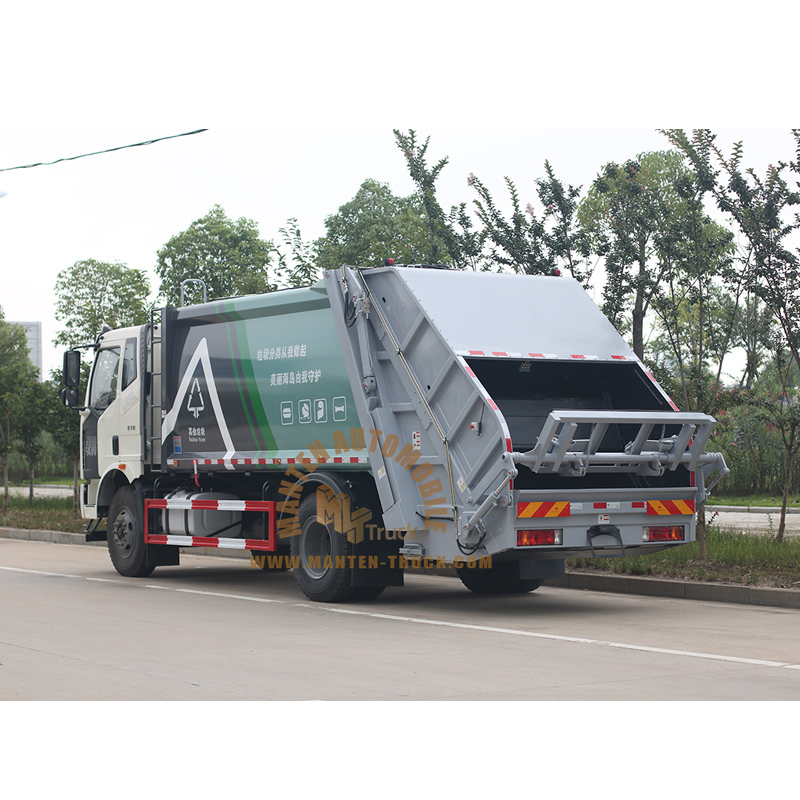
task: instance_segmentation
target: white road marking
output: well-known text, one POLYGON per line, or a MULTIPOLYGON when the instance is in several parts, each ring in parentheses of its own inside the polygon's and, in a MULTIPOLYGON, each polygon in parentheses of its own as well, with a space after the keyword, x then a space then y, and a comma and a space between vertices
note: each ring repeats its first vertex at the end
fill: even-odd
POLYGON ((292 608, 303 608, 318 611, 407 623, 427 625, 505 635, 519 636, 538 639, 599 646, 643 652, 741 664, 752 666, 800 670, 800 664, 767 660, 629 644, 582 637, 567 636, 530 631, 389 614, 333 607, 320 604, 296 603, 266 598, 201 590, 184 589, 161 585, 145 584, 133 584, 123 580, 103 579, 37 570, 0 566, 1 570, 53 577, 75 578, 90 581, 116 582, 148 589, 194 594, 266 604, 282 604, 292 608))

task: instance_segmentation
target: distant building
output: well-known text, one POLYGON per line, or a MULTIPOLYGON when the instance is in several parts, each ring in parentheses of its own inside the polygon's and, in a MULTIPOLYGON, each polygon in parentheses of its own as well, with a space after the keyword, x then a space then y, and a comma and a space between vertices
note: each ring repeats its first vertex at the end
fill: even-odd
POLYGON ((37 368, 40 382, 42 379, 42 322, 18 322, 7 320, 8 323, 22 326, 25 330, 32 364, 37 368))

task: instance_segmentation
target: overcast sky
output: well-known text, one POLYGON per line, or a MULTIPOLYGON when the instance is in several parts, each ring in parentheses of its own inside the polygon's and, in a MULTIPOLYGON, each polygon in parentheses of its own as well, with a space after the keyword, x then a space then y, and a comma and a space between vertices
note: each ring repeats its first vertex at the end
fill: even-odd
MULTIPOLYGON (((153 291, 158 287, 154 271, 157 249, 219 203, 231 218, 244 216, 257 221, 262 238, 279 239, 279 229, 289 217, 297 217, 305 239, 324 235, 324 219, 352 197, 367 177, 387 182, 396 194, 410 194, 414 188, 390 128, 382 131, 235 130, 221 129, 52 165, 0 173, 0 190, 8 192, 0 201, 0 262, 4 273, 0 303, 8 320, 43 322, 44 374, 60 363, 60 355, 50 344, 60 326, 53 317, 54 286, 58 272, 85 258, 119 262, 150 272, 153 291)), ((500 201, 506 199, 505 174, 516 182, 524 205, 535 200, 535 179, 542 176, 546 158, 563 181, 587 187, 602 164, 668 146, 665 137, 652 130, 481 131, 458 129, 429 129, 419 126, 419 136, 430 136, 429 159, 450 158, 440 180, 443 206, 474 200, 466 178, 473 171, 500 201)), ((157 126, 106 131, 0 130, 0 168, 65 158, 184 131, 157 126)), ((769 162, 792 156, 790 131, 722 130, 718 134, 724 146, 735 139, 744 140, 748 162, 760 170, 769 162)))
POLYGON ((385 180, 398 195, 414 191, 391 129, 416 129, 421 137, 431 135, 430 158, 450 157, 439 184, 443 206, 474 199, 465 179, 472 171, 501 199, 505 174, 516 181, 524 202, 534 199, 534 183, 548 158, 561 180, 586 187, 602 164, 667 145, 655 128, 708 126, 720 132, 723 145, 738 137, 745 141, 747 162, 758 168, 793 153, 788 131, 794 111, 792 12, 771 0, 724 18, 717 3, 676 0, 667 10, 619 0, 556 5, 497 0, 489 6, 430 0, 380 6, 360 0, 260 4, 231 0, 223 6, 202 1, 144 0, 132 8, 85 0, 68 4, 34 0, 4 10, 3 77, 0 87, 0 169, 53 160, 202 128, 206 133, 54 165, 0 173, 0 304, 9 320, 40 320, 43 324, 45 373, 61 361, 49 344, 59 328, 53 317, 53 288, 58 271, 89 257, 152 270, 159 247, 219 203, 230 217, 254 218, 263 238, 275 238, 288 217, 297 217, 306 239, 324 234, 324 218, 354 196, 363 179, 385 180))

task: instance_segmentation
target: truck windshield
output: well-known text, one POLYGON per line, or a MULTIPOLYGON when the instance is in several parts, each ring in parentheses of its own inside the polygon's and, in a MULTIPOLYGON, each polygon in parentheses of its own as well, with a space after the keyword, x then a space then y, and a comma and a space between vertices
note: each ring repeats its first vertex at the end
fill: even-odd
POLYGON ((102 413, 116 398, 117 390, 117 380, 120 357, 120 349, 118 347, 101 350, 95 360, 92 377, 90 397, 89 403, 90 407, 102 413))

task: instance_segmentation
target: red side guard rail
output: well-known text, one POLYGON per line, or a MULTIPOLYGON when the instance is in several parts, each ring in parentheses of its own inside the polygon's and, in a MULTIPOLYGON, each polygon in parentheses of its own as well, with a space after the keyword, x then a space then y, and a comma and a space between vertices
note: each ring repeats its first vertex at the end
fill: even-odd
POLYGON ((150 544, 178 545, 184 547, 210 547, 239 549, 253 551, 277 552, 276 501, 215 500, 159 499, 145 499, 145 543, 150 544), (156 534, 151 532, 151 510, 171 510, 243 511, 254 511, 268 514, 268 539, 248 539, 213 537, 197 537, 189 535, 171 534, 156 534))

